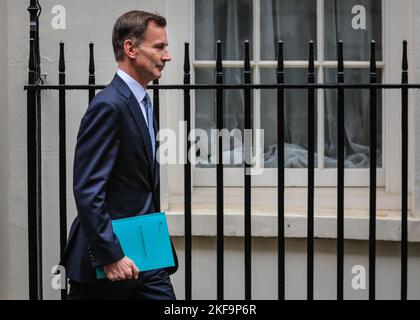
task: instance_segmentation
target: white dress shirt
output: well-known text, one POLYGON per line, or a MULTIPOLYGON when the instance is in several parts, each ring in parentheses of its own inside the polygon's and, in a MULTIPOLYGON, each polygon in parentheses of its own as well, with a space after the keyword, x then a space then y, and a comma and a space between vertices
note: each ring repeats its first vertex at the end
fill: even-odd
POLYGON ((149 126, 147 118, 146 107, 143 102, 143 100, 146 94, 145 88, 141 85, 134 79, 121 69, 117 69, 117 75, 127 84, 131 91, 134 95, 139 104, 147 126, 149 126))

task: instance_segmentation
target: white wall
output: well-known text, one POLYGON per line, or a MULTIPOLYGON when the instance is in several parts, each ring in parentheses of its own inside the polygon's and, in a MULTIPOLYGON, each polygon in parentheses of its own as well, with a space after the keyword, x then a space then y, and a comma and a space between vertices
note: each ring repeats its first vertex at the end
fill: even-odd
MULTIPOLYGON (((8 42, 8 46, 1 45, 0 51, 0 73, 9 67, 8 83, 0 76, 1 109, 0 128, 0 235, 5 238, 0 239, 0 280, 9 279, 8 298, 28 298, 27 235, 26 150, 26 96, 22 88, 27 80, 28 36, 28 1, 9 0, 0 2, 0 43, 8 42), (7 25, 7 37, 1 30, 2 24, 7 25), (8 60, 8 66, 1 62, 8 60), (7 243, 7 233, 11 239, 7 243)), ((95 42, 97 83, 104 84, 110 81, 115 71, 111 42, 111 32, 114 20, 122 13, 132 9, 156 11, 164 15, 170 14, 166 7, 166 1, 126 0, 117 2, 112 0, 72 1, 62 1, 67 11, 67 30, 54 30, 51 26, 51 8, 58 3, 54 0, 41 1, 43 8, 41 19, 41 41, 42 71, 47 74, 46 84, 56 84, 58 80, 58 42, 65 41, 66 51, 67 83, 75 84, 88 83, 88 45, 90 41, 95 42)), ((43 241, 44 293, 46 298, 57 298, 59 294, 50 288, 49 270, 58 262, 59 240, 58 219, 58 100, 56 91, 44 91, 42 95, 42 113, 43 224, 44 236, 43 241)), ((275 298, 276 242, 274 238, 254 238, 253 285, 255 298, 275 298)), ((198 237, 194 239, 193 266, 194 297, 214 299, 215 295, 215 238, 198 237)), ((69 92, 67 96, 67 169, 68 226, 75 215, 75 209, 72 192, 72 166, 75 141, 80 119, 87 106, 87 93, 69 92)), ((378 298, 398 298, 398 282, 400 263, 398 243, 379 242, 377 266, 378 280, 378 298)), ((317 240, 315 247, 315 298, 335 298, 335 240, 317 240)), ((306 260, 305 240, 289 239, 287 243, 287 298, 305 299, 306 260)), ((243 290, 241 286, 243 275, 242 238, 226 238, 226 298, 243 298, 243 290)), ((350 288, 351 266, 358 264, 367 266, 367 241, 347 241, 346 246, 346 298, 363 299, 367 297, 367 290, 356 292, 350 288)), ((409 281, 409 297, 420 299, 420 281, 417 275, 420 270, 419 245, 412 244, 410 248, 409 281)), ((179 298, 183 298, 183 238, 176 238, 175 244, 178 249, 181 263, 180 271, 172 278, 179 298)), ((182 55, 178 54, 178 60, 168 66, 182 72, 182 55)), ((420 23, 420 1, 417 1, 416 31, 420 23)), ((163 114, 167 111, 165 95, 161 99, 163 114)), ((420 171, 416 165, 417 188, 420 187, 420 171)), ((420 152, 416 149, 416 163, 420 163, 420 152)), ((416 123, 420 124, 420 114, 416 111, 416 123)), ((417 125, 416 136, 420 138, 420 126, 417 125)), ((418 39, 416 53, 420 52, 420 43, 418 39)), ((420 56, 417 54, 417 66, 420 66, 420 56)), ((4 285, 0 285, 0 290, 5 290, 4 285)))
MULTIPOLYGON (((58 3, 54 0, 39 1, 42 7, 40 35, 42 70, 46 75, 46 84, 58 84, 58 58, 60 41, 65 42, 67 77, 67 83, 88 83, 88 56, 89 42, 95 42, 96 62, 96 82, 100 84, 109 83, 116 69, 112 51, 111 36, 113 24, 117 17, 126 11, 137 9, 149 11, 157 11, 165 15, 166 11, 165 1, 125 0, 123 6, 118 2, 112 0, 78 1, 62 1, 66 9, 67 23, 67 30, 54 30, 51 25, 53 6, 58 3)), ((29 17, 27 9, 29 1, 7 1, 8 16, 13 18, 8 20, 9 58, 9 108, 10 112, 9 123, 13 123, 9 131, 9 148, 10 162, 8 167, 10 172, 9 223, 8 228, 10 235, 10 262, 8 276, 11 284, 9 294, 9 298, 28 298, 27 225, 26 158, 26 97, 22 88, 27 81, 29 17)), ((50 287, 50 270, 59 260, 58 151, 58 94, 53 91, 44 91, 42 95, 42 170, 43 188, 42 192, 43 220, 43 265, 45 297, 54 297, 55 292, 50 287)), ((72 175, 73 155, 77 132, 82 115, 87 107, 88 93, 70 92, 67 95, 67 171, 68 227, 76 214, 72 191, 72 175)))
MULTIPOLYGON (((413 44, 413 48, 415 48, 416 52, 415 58, 416 66, 415 81, 418 82, 420 81, 420 39, 417 35, 415 38, 415 44, 413 44)), ((415 148, 415 189, 420 191, 420 148, 415 148)), ((418 106, 420 99, 420 90, 417 90, 415 94, 416 99, 415 116, 415 123, 418 124, 420 123, 420 110, 418 106)), ((420 26, 420 1, 416 1, 415 30, 419 30, 420 26)), ((420 192, 415 192, 415 203, 416 211, 420 213, 420 192)), ((415 139, 416 145, 418 145, 420 138, 420 126, 417 124, 415 131, 415 139)))
MULTIPOLYGON (((252 245, 252 298, 273 300, 277 299, 277 240, 273 238, 254 238, 252 245)), ((193 299, 217 299, 216 261, 216 249, 217 243, 216 238, 194 237, 192 248, 192 291, 193 299)), ((344 298, 354 300, 368 300, 368 241, 345 241, 344 283, 344 298), (366 290, 355 290, 352 286, 352 280, 355 275, 351 273, 354 266, 363 266, 366 271, 366 290)), ((376 293, 377 299, 400 299, 400 276, 399 243, 377 242, 376 277, 376 293)), ((314 241, 315 252, 314 263, 314 299, 336 299, 336 241, 320 239, 314 241)), ((306 268, 307 264, 306 255, 306 239, 286 239, 285 279, 286 283, 285 299, 306 299, 306 268)), ((225 299, 244 299, 244 269, 243 238, 225 237, 224 269, 225 285, 224 289, 225 299)), ((417 275, 420 268, 420 244, 411 244, 409 248, 408 279, 408 299, 420 299, 420 280, 417 275)), ((180 270, 171 277, 178 298, 183 299, 185 294, 183 238, 177 238, 174 242, 181 265, 180 270)))
POLYGON ((9 158, 8 127, 8 88, 7 77, 6 77, 8 69, 7 58, 7 23, 8 19, 7 14, 7 2, 3 1, 0 4, 0 43, 2 44, 0 48, 0 74, 2 75, 0 78, 0 139, 0 262, 0 299, 7 297, 8 285, 8 252, 9 248, 8 235, 8 212, 9 190, 9 174, 8 170, 9 158))
POLYGON ((27 10, 27 1, 5 1, 7 5, 8 25, 8 65, 9 69, 8 78, 9 91, 8 100, 9 115, 8 119, 9 127, 9 223, 9 237, 10 245, 9 249, 10 255, 8 276, 10 284, 9 298, 18 298, 22 299, 28 297, 27 229, 27 217, 26 156, 26 94, 22 86, 27 83, 27 75, 29 48, 28 39, 29 25, 21 22, 30 20, 27 10))

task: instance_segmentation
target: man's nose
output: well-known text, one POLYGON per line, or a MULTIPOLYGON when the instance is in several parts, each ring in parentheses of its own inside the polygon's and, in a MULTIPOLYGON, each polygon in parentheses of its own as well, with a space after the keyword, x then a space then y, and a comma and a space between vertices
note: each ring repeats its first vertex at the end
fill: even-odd
POLYGON ((172 60, 172 58, 169 52, 168 51, 162 56, 162 60, 166 62, 168 62, 172 60))

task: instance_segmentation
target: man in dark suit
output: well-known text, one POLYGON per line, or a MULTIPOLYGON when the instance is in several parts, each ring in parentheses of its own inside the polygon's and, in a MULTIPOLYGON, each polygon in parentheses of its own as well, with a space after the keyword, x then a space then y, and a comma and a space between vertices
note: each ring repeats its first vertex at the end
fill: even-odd
POLYGON ((172 60, 167 48, 166 19, 158 15, 140 11, 131 11, 119 17, 114 26, 112 39, 115 57, 118 64, 118 71, 111 83, 92 100, 81 122, 75 152, 73 188, 78 214, 71 228, 67 247, 61 262, 65 266, 70 282, 69 299, 176 299, 169 275, 176 271, 178 265, 174 249, 175 267, 142 272, 124 253, 116 236, 113 231, 111 220, 160 211, 158 195, 159 165, 156 161, 156 133, 157 127, 150 98, 145 89, 150 81, 160 78, 166 62, 172 60), (97 280, 95 270, 102 266, 108 279, 97 280))

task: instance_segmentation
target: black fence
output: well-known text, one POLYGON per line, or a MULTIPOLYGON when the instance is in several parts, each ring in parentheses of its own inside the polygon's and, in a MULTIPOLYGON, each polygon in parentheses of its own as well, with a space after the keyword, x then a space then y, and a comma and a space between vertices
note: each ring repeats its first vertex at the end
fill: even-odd
MULTIPOLYGON (((277 172, 278 186, 277 200, 278 204, 278 300, 285 300, 285 243, 284 224, 285 218, 284 197, 285 193, 284 138, 284 94, 286 89, 306 90, 308 94, 307 110, 308 114, 307 222, 307 299, 312 301, 314 290, 314 218, 315 116, 315 93, 317 89, 337 90, 337 130, 338 142, 337 165, 337 299, 342 301, 344 288, 344 173, 345 169, 344 162, 344 110, 345 106, 344 91, 348 89, 370 90, 370 150, 376 150, 377 91, 381 89, 396 89, 401 91, 402 129, 401 217, 401 300, 407 300, 408 217, 408 89, 420 89, 420 84, 408 84, 407 41, 402 42, 402 80, 400 84, 377 84, 376 51, 375 41, 371 41, 370 82, 366 84, 344 84, 345 74, 343 58, 343 41, 338 42, 338 57, 337 82, 332 84, 315 84, 314 49, 314 41, 309 43, 307 83, 297 84, 284 84, 283 42, 278 42, 277 82, 269 85, 251 84, 251 71, 249 53, 249 42, 244 43, 245 57, 244 61, 243 84, 231 85, 224 84, 224 77, 222 59, 222 43, 218 40, 217 45, 216 84, 191 84, 190 69, 189 44, 185 43, 184 83, 179 85, 159 85, 157 80, 148 88, 153 90, 154 111, 159 124, 159 90, 182 90, 184 94, 184 120, 187 124, 187 138, 191 130, 191 90, 216 90, 217 130, 223 129, 223 98, 225 90, 244 90, 245 129, 251 129, 251 90, 270 89, 277 91, 277 124, 278 168, 277 172)), ((41 90, 58 90, 59 98, 59 156, 60 254, 64 251, 67 237, 66 180, 66 126, 66 91, 71 90, 89 91, 89 103, 97 91, 106 87, 95 83, 94 46, 89 44, 90 51, 88 85, 66 85, 64 44, 60 42, 59 75, 59 85, 44 85, 41 81, 38 27, 39 6, 36 0, 30 0, 30 48, 27 93, 27 139, 28 181, 28 235, 29 257, 29 299, 42 299, 42 227, 41 213, 42 209, 41 196, 41 90)), ((251 249, 252 240, 251 231, 251 175, 247 174, 250 164, 251 146, 246 146, 244 169, 244 256, 245 276, 244 283, 246 300, 252 299, 251 276, 252 272, 251 249)), ((217 142, 218 147, 217 178, 217 299, 224 299, 224 232, 223 228, 224 210, 223 171, 221 135, 217 142)), ((192 199, 191 164, 188 158, 184 168, 185 188, 184 192, 185 216, 185 300, 192 300, 192 223, 192 199)), ((375 152, 370 152, 369 225, 369 300, 375 300, 376 216, 376 181, 377 157, 375 152)), ((62 289, 62 299, 66 298, 67 291, 62 289)), ((190 141, 186 138, 185 145, 190 149, 190 141)))

